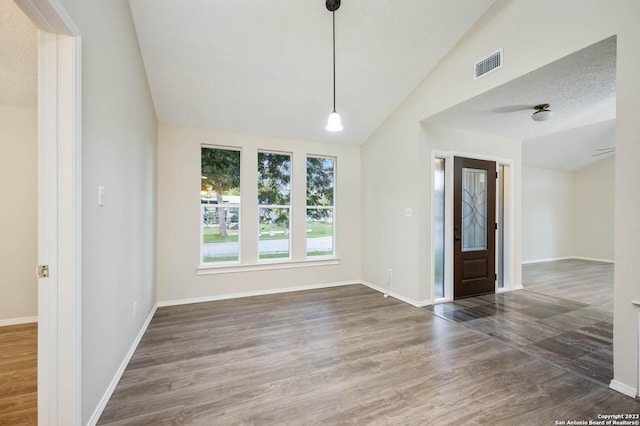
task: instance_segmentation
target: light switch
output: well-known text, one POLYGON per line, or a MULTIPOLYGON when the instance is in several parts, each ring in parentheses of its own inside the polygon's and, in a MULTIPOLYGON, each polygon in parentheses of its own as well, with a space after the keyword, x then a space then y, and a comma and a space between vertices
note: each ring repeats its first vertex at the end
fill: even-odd
POLYGON ((104 206, 105 204, 105 190, 104 186, 100 185, 98 189, 98 206, 104 206))
POLYGON ((412 208, 405 208, 404 210, 404 214, 407 218, 408 217, 412 216, 412 208))

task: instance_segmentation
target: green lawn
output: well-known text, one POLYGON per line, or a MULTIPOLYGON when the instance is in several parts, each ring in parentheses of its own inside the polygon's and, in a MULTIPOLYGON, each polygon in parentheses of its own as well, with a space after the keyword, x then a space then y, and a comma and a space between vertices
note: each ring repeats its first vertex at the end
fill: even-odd
POLYGON ((211 226, 203 227, 204 231, 203 239, 205 243, 216 242, 238 242, 238 230, 236 229, 227 231, 228 235, 227 237, 220 237, 219 232, 219 225, 215 225, 211 226))
POLYGON ((216 257, 206 257, 206 255, 203 259, 203 263, 220 262, 236 261, 238 260, 238 256, 234 256, 216 257))
POLYGON ((259 224, 259 231, 260 233, 259 240, 267 240, 288 239, 289 237, 288 232, 288 228, 274 224, 259 224), (275 235, 269 235, 272 231, 275 235))
POLYGON ((314 256, 322 256, 333 255, 333 251, 310 251, 312 252, 307 252, 307 256, 311 257, 314 256))
MULTIPOLYGON (((222 262, 235 261, 239 260, 237 256, 227 256, 223 257, 203 257, 203 263, 209 263, 222 262)), ((260 255, 260 259, 284 258, 288 257, 288 253, 270 253, 260 255)), ((334 253, 331 251, 314 251, 312 252, 308 252, 306 255, 310 257, 315 256, 322 256, 331 255, 334 253)))
POLYGON ((333 224, 329 223, 321 222, 312 222, 307 225, 307 229, 312 231, 307 233, 307 237, 309 238, 324 237, 333 235, 333 224))
MULTIPOLYGON (((238 229, 228 230, 228 237, 219 237, 219 226, 217 225, 203 227, 204 231, 203 239, 205 243, 226 242, 238 242, 238 229)), ((331 223, 317 222, 313 222, 307 225, 307 238, 312 238, 332 236, 333 234, 333 227, 331 223)), ((261 225, 259 227, 259 231, 262 233, 274 232, 275 235, 261 234, 259 239, 262 240, 287 239, 289 237, 285 232, 287 228, 272 224, 261 225)))
POLYGON ((260 254, 259 257, 261 259, 283 258, 285 258, 289 256, 289 253, 269 253, 265 254, 260 254))

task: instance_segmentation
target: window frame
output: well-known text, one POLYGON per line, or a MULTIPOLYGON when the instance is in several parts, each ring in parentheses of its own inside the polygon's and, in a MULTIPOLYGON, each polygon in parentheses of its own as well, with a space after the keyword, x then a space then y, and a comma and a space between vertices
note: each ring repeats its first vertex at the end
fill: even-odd
MULTIPOLYGON (((242 265, 242 212, 243 198, 242 194, 243 182, 243 151, 241 147, 227 146, 223 145, 207 144, 200 144, 200 175, 202 180, 202 149, 214 149, 239 152, 239 174, 240 202, 238 205, 238 241, 237 260, 204 262, 204 231, 203 212, 205 207, 210 205, 202 203, 202 189, 200 193, 200 207, 199 211, 200 219, 200 228, 199 237, 200 243, 199 268, 216 268, 242 265)), ((215 204, 216 208, 218 208, 218 204, 215 204)))
POLYGON ((288 209, 288 227, 287 231, 288 251, 288 255, 285 257, 261 258, 260 245, 260 239, 261 235, 258 222, 258 231, 256 253, 256 260, 259 264, 270 263, 283 263, 290 262, 293 258, 292 242, 293 242, 292 234, 293 224, 293 207, 294 203, 293 178, 294 156, 292 152, 264 149, 257 149, 256 156, 257 159, 256 168, 257 179, 256 184, 256 193, 257 197, 255 201, 258 215, 257 219, 259 220, 261 209, 288 209), (260 182, 260 174, 258 168, 260 160, 260 154, 273 154, 287 156, 289 157, 289 205, 275 204, 261 204, 259 200, 259 190, 258 186, 260 182))
POLYGON ((313 260, 333 259, 337 257, 337 243, 336 234, 337 222, 336 218, 337 191, 337 156, 313 154, 307 154, 305 157, 305 178, 306 180, 306 170, 309 158, 330 159, 333 161, 333 174, 332 187, 333 191, 332 204, 331 206, 324 206, 308 205, 307 193, 308 189, 308 182, 305 181, 305 217, 308 221, 308 211, 311 209, 322 209, 331 210, 332 226, 332 253, 324 255, 309 255, 308 246, 308 239, 305 234, 305 259, 312 261, 313 260))

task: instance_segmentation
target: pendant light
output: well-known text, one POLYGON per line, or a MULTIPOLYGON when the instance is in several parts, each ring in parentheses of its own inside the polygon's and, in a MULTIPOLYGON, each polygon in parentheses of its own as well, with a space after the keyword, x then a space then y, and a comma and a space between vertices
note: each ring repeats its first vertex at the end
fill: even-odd
POLYGON ((328 122, 326 128, 327 132, 328 131, 334 132, 343 130, 340 115, 336 111, 336 94, 335 59, 335 11, 339 8, 341 3, 340 0, 326 0, 326 8, 332 13, 333 25, 333 112, 329 115, 328 122))

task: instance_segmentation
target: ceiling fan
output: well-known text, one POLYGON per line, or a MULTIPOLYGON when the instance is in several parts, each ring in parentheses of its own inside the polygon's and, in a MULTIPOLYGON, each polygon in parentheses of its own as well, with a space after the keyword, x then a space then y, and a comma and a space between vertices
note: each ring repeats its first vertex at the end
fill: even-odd
POLYGON ((616 149, 613 145, 612 147, 603 148, 599 148, 595 149, 596 153, 592 154, 592 157, 594 157, 608 154, 613 153, 617 150, 616 149))
POLYGON ((533 106, 534 105, 515 105, 507 106, 495 109, 494 111, 500 113, 510 113, 523 111, 530 110, 534 110, 531 116, 532 120, 537 121, 545 121, 551 118, 553 114, 548 103, 544 103, 533 106))

